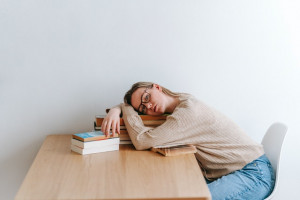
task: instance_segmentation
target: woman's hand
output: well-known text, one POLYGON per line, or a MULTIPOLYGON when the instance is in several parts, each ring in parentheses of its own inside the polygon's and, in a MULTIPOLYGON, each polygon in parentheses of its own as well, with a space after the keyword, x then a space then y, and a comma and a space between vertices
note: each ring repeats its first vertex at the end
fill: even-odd
POLYGON ((115 107, 111 109, 110 110, 107 115, 104 119, 101 126, 101 130, 106 136, 107 137, 109 136, 110 130, 112 130, 112 134, 114 137, 115 133, 121 134, 120 133, 120 119, 121 109, 119 107, 115 107))

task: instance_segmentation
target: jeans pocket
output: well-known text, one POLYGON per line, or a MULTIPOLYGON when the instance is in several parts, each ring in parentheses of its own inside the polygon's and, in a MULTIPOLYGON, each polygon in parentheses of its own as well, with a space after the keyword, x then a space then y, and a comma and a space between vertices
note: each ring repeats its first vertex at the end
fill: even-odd
POLYGON ((250 176, 254 176, 252 177, 255 178, 260 179, 260 178, 263 174, 262 175, 262 170, 260 169, 259 164, 257 161, 252 161, 252 162, 246 165, 242 170, 242 171, 250 176))

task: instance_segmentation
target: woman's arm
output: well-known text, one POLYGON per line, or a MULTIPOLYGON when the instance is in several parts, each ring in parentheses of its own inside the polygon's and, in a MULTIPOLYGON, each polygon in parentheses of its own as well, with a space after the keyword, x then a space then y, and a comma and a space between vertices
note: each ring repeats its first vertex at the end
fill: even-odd
POLYGON ((113 136, 116 133, 120 134, 120 116, 122 112, 121 111, 121 104, 118 105, 110 109, 108 113, 104 119, 101 126, 101 130, 107 137, 109 134, 111 129, 113 136))
POLYGON ((167 118, 166 122, 159 126, 155 128, 145 127, 142 120, 138 115, 136 111, 130 105, 126 104, 122 104, 122 108, 123 116, 124 121, 129 134, 132 141, 137 150, 142 150, 157 146, 171 145, 175 145, 184 144, 192 138, 196 136, 189 130, 194 127, 189 123, 189 119, 193 117, 193 113, 189 112, 189 109, 182 109, 178 110, 167 118))

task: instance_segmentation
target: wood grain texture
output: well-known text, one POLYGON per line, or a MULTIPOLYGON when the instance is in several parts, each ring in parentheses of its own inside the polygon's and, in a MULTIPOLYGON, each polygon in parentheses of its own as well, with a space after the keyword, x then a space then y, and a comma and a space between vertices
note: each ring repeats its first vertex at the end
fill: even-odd
POLYGON ((44 142, 24 180, 15 198, 16 200, 27 199, 33 200, 38 199, 123 199, 203 199, 210 199, 210 194, 197 162, 193 154, 171 157, 165 157, 150 151, 136 151, 132 145, 120 145, 120 150, 111 152, 100 153, 83 156, 70 151, 71 139, 71 135, 49 135, 44 142))

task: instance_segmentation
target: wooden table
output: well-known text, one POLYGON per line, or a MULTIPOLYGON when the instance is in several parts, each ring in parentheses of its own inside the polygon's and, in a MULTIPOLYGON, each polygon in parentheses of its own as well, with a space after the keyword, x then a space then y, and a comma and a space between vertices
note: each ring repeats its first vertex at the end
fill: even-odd
POLYGON ((173 157, 165 157, 150 151, 136 151, 132 145, 120 145, 120 150, 116 151, 85 155, 84 156, 70 151, 71 135, 49 135, 44 142, 24 180, 15 198, 17 200, 26 199, 30 200, 41 199, 79 199, 83 200, 90 199, 182 199, 193 199, 206 200, 210 199, 210 193, 194 155, 190 154, 173 157))

